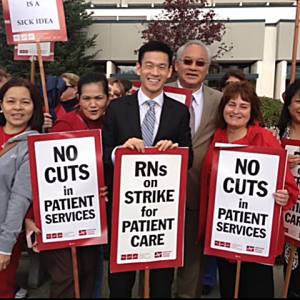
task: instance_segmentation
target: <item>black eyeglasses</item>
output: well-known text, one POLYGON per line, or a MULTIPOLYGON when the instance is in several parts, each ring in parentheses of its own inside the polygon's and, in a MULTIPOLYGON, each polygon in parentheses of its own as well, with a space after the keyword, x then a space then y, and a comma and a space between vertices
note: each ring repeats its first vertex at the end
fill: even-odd
MULTIPOLYGON (((193 64, 194 60, 190 59, 178 59, 184 63, 184 64, 189 66, 193 64)), ((195 60, 195 63, 197 67, 204 67, 207 63, 208 62, 197 60, 195 60)))

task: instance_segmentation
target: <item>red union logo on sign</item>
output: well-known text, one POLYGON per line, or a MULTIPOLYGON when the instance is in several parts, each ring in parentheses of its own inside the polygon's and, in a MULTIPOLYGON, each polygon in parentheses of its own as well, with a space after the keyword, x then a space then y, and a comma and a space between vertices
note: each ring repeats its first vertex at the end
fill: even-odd
POLYGON ((133 254, 133 259, 138 259, 138 254, 133 254))
POLYGON ((79 230, 79 236, 82 236, 87 235, 87 231, 85 230, 79 230))
POLYGON ((132 254, 128 254, 127 256, 127 260, 131 260, 133 257, 133 255, 132 254))
POLYGON ((287 234, 289 230, 288 228, 284 228, 284 230, 287 234))
POLYGON ((254 252, 254 246, 247 246, 246 251, 253 252, 254 252))
POLYGON ((51 239, 51 234, 46 234, 46 239, 51 239))
POLYGON ((220 242, 219 241, 215 241, 215 245, 218 246, 220 245, 220 242))
POLYGON ((126 260, 127 258, 127 256, 125 255, 121 255, 121 260, 126 260))
POLYGON ((53 239, 57 238, 57 233, 53 233, 52 236, 53 239))
POLYGON ((225 246, 226 248, 230 248, 230 243, 226 243, 225 246))
POLYGON ((58 238, 62 238, 63 236, 63 234, 62 233, 58 233, 58 238))
POLYGON ((154 258, 161 258, 162 256, 162 252, 155 252, 154 258))

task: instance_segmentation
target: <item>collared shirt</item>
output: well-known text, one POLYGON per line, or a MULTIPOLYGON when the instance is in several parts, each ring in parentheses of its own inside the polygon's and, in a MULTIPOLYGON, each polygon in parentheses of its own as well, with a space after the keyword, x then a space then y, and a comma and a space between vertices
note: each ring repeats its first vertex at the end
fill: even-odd
POLYGON ((141 90, 143 89, 139 89, 138 94, 138 100, 140 115, 140 121, 141 127, 143 122, 143 121, 149 108, 149 105, 145 102, 149 100, 157 102, 156 103, 155 108, 155 122, 153 136, 153 140, 155 139, 159 126, 161 113, 164 100, 164 95, 162 91, 155 99, 151 99, 141 90))
MULTIPOLYGON (((203 84, 202 84, 200 89, 192 94, 195 100, 196 101, 192 101, 193 109, 194 107, 195 117, 195 133, 196 133, 200 126, 202 118, 203 111, 204 95, 203 88, 203 84)), ((180 81, 177 81, 178 85, 178 87, 183 88, 179 82, 180 81)))
MULTIPOLYGON (((153 136, 153 140, 155 139, 159 126, 161 113, 164 100, 164 95, 162 91, 156 98, 150 100, 154 101, 158 104, 156 105, 155 106, 155 123, 153 136)), ((147 112, 149 108, 149 105, 145 102, 151 99, 143 93, 145 92, 143 92, 140 88, 138 92, 137 92, 140 116, 140 122, 141 126, 142 126, 143 121, 147 112)), ((116 149, 120 147, 121 146, 116 146, 112 152, 111 157, 113 164, 115 163, 115 155, 116 149)))

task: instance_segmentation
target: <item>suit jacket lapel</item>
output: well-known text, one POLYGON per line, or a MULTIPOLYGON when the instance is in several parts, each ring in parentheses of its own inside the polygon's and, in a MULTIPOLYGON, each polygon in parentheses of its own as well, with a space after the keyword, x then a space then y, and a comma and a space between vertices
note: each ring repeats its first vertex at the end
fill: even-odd
POLYGON ((140 115, 138 101, 138 94, 137 92, 130 97, 128 97, 127 104, 127 113, 128 121, 129 123, 134 137, 142 139, 141 125, 140 120, 140 115))
POLYGON ((160 118, 159 127, 153 144, 155 145, 157 142, 161 140, 164 134, 168 129, 169 124, 171 123, 172 115, 172 110, 173 104, 171 100, 164 94, 164 101, 162 109, 160 118))
POLYGON ((210 91, 203 85, 203 108, 201 122, 199 127, 196 133, 193 138, 193 146, 196 146, 201 140, 201 138, 203 130, 206 126, 211 117, 211 112, 213 105, 213 101, 210 101, 211 95, 210 91))

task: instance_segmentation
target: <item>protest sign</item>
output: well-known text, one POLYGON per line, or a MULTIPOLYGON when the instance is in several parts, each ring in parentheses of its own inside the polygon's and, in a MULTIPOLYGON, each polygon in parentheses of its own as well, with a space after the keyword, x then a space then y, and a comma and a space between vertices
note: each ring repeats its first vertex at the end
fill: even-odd
MULTIPOLYGON (((298 196, 297 204, 289 211, 284 211, 284 224, 285 236, 286 240, 289 244, 294 245, 297 247, 300 247, 300 201, 298 196)), ((288 140, 286 139, 282 141, 282 147, 286 149, 289 155, 300 155, 300 140, 288 140)), ((292 169, 291 169, 297 184, 300 188, 300 165, 298 165, 292 169)))
POLYGON ((284 186, 286 162, 286 150, 246 146, 239 148, 215 148, 212 171, 206 233, 205 254, 223 257, 236 260, 269 264, 274 264, 279 230, 281 209, 274 200, 273 193, 284 186))
POLYGON ((111 273, 118 272, 149 269, 182 267, 183 259, 185 207, 187 174, 188 158, 188 148, 179 148, 162 152, 155 148, 147 148, 144 153, 122 148, 116 150, 113 203, 113 211, 111 257, 111 273))
MULTIPOLYGON (((38 58, 37 44, 35 43, 28 43, 24 44, 20 44, 15 46, 14 51, 14 60, 18 60, 16 61, 22 60, 29 61, 33 60, 37 60, 38 58)), ((41 43, 41 49, 42 53, 43 61, 54 61, 54 43, 52 42, 48 42, 44 43, 41 43)))
POLYGON ((37 135, 29 136, 28 141, 32 182, 34 214, 37 227, 41 229, 42 233, 38 238, 38 250, 47 250, 81 246, 94 245, 107 243, 106 205, 104 199, 99 197, 99 189, 105 186, 103 171, 101 134, 100 130, 83 131, 37 135))
MULTIPOLYGON (((190 107, 192 100, 192 96, 193 92, 192 90, 175 87, 173 87, 165 85, 163 90, 165 94, 169 97, 182 103, 189 107, 190 107)), ((136 92, 141 86, 141 82, 133 82, 133 89, 132 87, 133 92, 136 92)))
POLYGON ((17 0, 3 0, 3 7, 8 45, 9 44, 15 44, 39 42, 44 42, 67 41, 67 35, 64 11, 63 0, 17 0))

